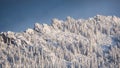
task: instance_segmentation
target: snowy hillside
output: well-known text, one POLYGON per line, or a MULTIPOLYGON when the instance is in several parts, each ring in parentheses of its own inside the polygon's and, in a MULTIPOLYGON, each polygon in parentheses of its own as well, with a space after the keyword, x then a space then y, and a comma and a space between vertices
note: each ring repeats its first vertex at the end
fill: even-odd
POLYGON ((43 24, 36 23, 34 26, 34 29, 30 29, 30 28, 23 32, 19 33, 15 33, 10 31, 6 32, 1 32, 0 35, 0 68, 120 68, 120 18, 119 18, 115 16, 106 16, 98 15, 94 17, 86 20, 82 19, 80 19, 76 20, 70 17, 66 17, 68 18, 64 21, 56 19, 53 19, 51 25, 43 24))

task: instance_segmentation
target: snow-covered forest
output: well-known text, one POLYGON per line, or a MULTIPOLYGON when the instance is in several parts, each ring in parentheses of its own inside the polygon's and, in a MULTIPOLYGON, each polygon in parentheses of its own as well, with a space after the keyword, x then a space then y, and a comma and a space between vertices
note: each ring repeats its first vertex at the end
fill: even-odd
POLYGON ((69 17, 67 17, 65 21, 56 19, 52 19, 52 25, 35 23, 34 28, 28 28, 27 30, 18 33, 10 31, 6 32, 1 32, 0 35, 0 68, 120 68, 120 18, 115 16, 108 16, 98 15, 93 17, 86 20, 84 19, 76 19, 69 17))

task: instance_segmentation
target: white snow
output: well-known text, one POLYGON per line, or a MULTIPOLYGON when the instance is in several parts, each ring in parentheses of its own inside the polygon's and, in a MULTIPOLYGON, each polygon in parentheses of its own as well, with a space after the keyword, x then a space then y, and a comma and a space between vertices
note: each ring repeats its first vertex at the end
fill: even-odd
POLYGON ((86 19, 88 20, 80 19, 77 20, 68 16, 65 21, 56 19, 56 18, 52 20, 52 25, 35 23, 34 28, 34 29, 29 28, 24 32, 19 33, 15 33, 10 31, 6 32, 2 32, 0 35, 0 64, 1 64, 3 68, 10 68, 8 67, 15 68, 99 68, 97 67, 104 68, 120 68, 120 58, 119 60, 120 54, 120 18, 119 18, 115 16, 109 16, 97 15, 92 18, 86 19), (15 59, 16 56, 19 59, 15 59))

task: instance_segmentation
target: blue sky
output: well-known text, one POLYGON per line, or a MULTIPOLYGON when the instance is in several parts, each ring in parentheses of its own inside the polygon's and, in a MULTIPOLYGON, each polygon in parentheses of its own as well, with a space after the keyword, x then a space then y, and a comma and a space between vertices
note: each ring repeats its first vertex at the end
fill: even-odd
POLYGON ((86 18, 92 17, 98 14, 105 15, 114 15, 120 17, 120 1, 118 0, 0 0, 0 32, 5 31, 12 31, 19 32, 23 31, 28 28, 33 28, 34 24, 35 23, 37 22, 42 23, 46 23, 50 24, 51 23, 51 19, 56 18, 60 19, 65 20, 67 16, 70 16, 76 19, 81 18, 88 19, 86 18))

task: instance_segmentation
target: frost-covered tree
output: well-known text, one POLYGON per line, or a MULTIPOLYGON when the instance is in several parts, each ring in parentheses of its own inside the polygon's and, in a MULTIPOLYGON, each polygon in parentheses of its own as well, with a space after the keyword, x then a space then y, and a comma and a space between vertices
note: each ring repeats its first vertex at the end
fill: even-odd
POLYGON ((51 25, 35 23, 33 30, 29 28, 23 32, 19 33, 15 33, 10 31, 6 32, 1 32, 0 35, 0 68, 120 68, 120 18, 119 18, 115 16, 108 16, 98 15, 88 19, 87 20, 81 19, 76 20, 70 17, 67 17, 65 21, 56 19, 56 18, 52 20, 52 24, 51 25))

